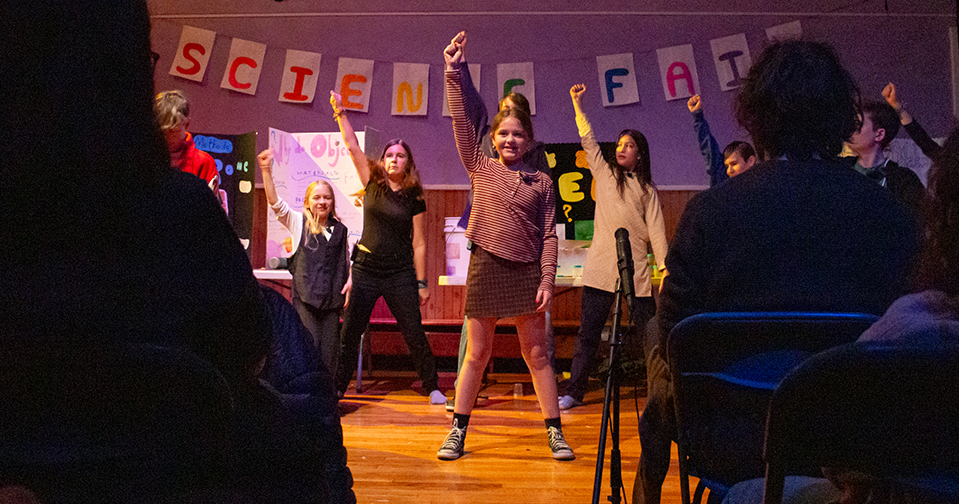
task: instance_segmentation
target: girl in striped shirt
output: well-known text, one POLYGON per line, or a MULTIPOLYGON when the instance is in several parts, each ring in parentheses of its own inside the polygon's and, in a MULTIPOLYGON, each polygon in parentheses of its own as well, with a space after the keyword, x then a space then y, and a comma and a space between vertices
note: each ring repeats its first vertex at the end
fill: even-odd
POLYGON ((515 107, 500 111, 492 123, 491 137, 500 159, 490 159, 483 154, 475 136, 476 125, 468 123, 462 88, 466 32, 460 32, 445 50, 447 91, 457 147, 470 178, 473 191, 473 207, 466 233, 473 246, 467 278, 467 295, 465 313, 468 318, 468 339, 467 352, 457 384, 452 429, 437 454, 439 459, 454 460, 462 456, 466 430, 484 369, 491 355, 496 321, 501 318, 512 318, 515 323, 523 355, 530 371, 544 418, 553 459, 570 460, 575 456, 562 435, 555 379, 548 355, 544 316, 552 302, 556 267, 557 241, 555 230, 555 200, 553 183, 549 177, 523 161, 524 154, 534 139, 529 115, 515 107))

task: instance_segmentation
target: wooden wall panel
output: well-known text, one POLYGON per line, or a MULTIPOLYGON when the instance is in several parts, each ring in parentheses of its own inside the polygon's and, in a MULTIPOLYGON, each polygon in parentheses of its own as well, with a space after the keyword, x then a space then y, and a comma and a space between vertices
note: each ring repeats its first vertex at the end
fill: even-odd
POLYGON ((679 221, 679 219, 689 200, 699 192, 694 190, 659 191, 660 202, 663 209, 667 240, 671 241, 679 221))

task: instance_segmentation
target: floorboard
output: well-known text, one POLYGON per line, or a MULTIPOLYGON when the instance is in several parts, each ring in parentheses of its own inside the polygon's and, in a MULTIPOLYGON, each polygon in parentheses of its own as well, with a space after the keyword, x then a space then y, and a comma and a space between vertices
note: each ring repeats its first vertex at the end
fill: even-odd
MULTIPOLYGON (((434 456, 448 431, 452 416, 442 405, 430 405, 427 397, 410 388, 415 376, 375 375, 364 378, 364 394, 358 395, 350 389, 341 403, 342 421, 349 462, 355 481, 354 488, 359 503, 576 503, 591 503, 604 395, 599 381, 593 381, 594 389, 586 395, 585 405, 562 413, 565 437, 576 453, 576 460, 567 462, 554 461, 551 457, 541 415, 529 374, 491 374, 492 383, 481 394, 487 396, 473 412, 466 440, 466 456, 456 461, 441 461, 434 456), (523 383, 523 395, 514 398, 514 383, 523 383)), ((646 402, 629 386, 621 390, 621 431, 622 473, 626 496, 621 502, 630 502, 640 449, 636 421, 646 402)), ((664 486, 662 503, 680 503, 678 468, 674 444, 673 461, 664 486)), ((599 502, 609 503, 609 453, 612 442, 608 440, 599 502)), ((453 375, 441 373, 441 386, 452 389, 453 375)))

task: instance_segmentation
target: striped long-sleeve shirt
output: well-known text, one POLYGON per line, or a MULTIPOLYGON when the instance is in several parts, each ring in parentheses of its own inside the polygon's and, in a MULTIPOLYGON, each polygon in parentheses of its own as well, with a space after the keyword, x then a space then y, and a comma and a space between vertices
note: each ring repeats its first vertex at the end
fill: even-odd
POLYGON ((555 196, 553 183, 550 177, 520 161, 509 167, 484 155, 475 136, 476 126, 468 122, 461 83, 462 75, 459 70, 446 71, 445 78, 456 143, 461 159, 469 174, 473 191, 473 207, 466 233, 466 237, 485 250, 499 257, 517 262, 531 262, 539 259, 541 264, 541 277, 540 288, 552 292, 554 287, 557 255, 557 238, 555 230, 555 196))

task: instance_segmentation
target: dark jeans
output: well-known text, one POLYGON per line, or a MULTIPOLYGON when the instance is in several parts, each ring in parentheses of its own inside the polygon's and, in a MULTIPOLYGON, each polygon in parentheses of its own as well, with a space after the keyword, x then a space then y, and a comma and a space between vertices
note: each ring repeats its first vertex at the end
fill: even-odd
MULTIPOLYGON (((576 341, 571 370, 571 377, 567 385, 565 394, 581 402, 587 387, 590 367, 601 338, 601 334, 615 300, 616 293, 584 286, 582 290, 581 307, 581 322, 576 341)), ((639 340, 631 342, 630 347, 643 348, 644 328, 655 312, 655 303, 652 297, 633 297, 633 308, 629 314, 639 340)))
POLYGON ((665 348, 661 348, 657 318, 653 317, 647 325, 645 342, 646 356, 646 368, 648 384, 648 397, 638 426, 641 448, 639 465, 633 488, 633 503, 638 504, 659 504, 661 497, 662 486, 669 469, 671 443, 677 437, 677 432, 671 376, 664 356, 665 348))
POLYGON ((415 271, 411 268, 385 274, 381 272, 365 268, 354 262, 352 277, 353 283, 348 305, 345 310, 340 342, 340 354, 336 377, 337 390, 341 393, 345 392, 352 377, 359 350, 360 337, 368 325, 372 311, 377 300, 382 296, 395 319, 416 364, 423 390, 427 392, 438 389, 438 380, 434 357, 422 326, 418 289, 415 271))
POLYGON ((337 369, 340 351, 340 309, 323 310, 302 302, 299 298, 294 296, 292 303, 303 324, 309 331, 312 336, 314 347, 318 350, 319 358, 331 372, 337 369))

